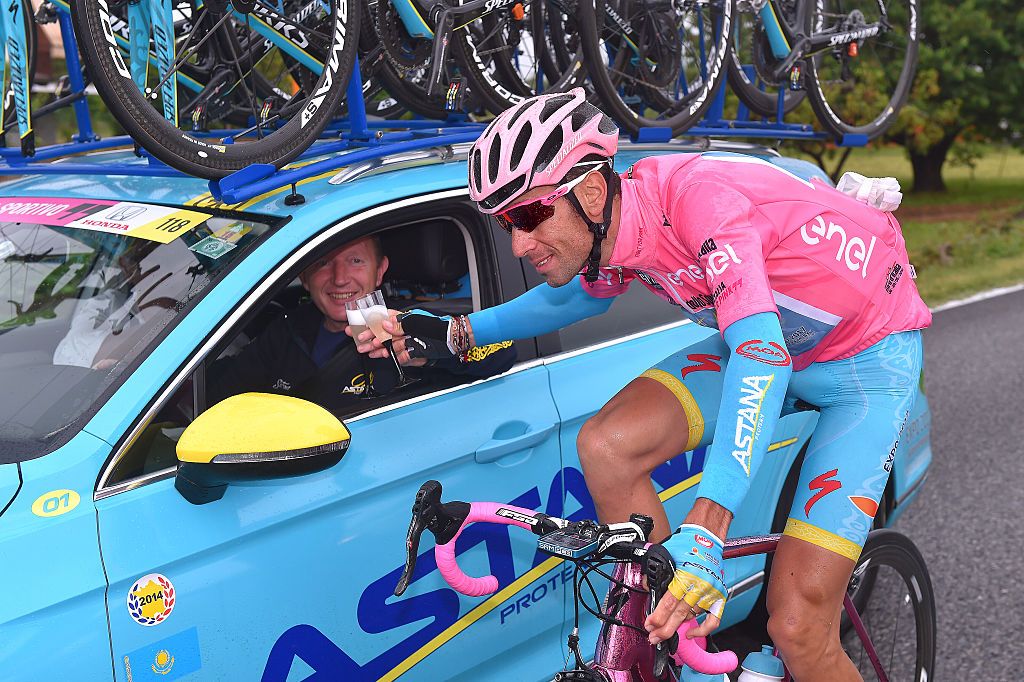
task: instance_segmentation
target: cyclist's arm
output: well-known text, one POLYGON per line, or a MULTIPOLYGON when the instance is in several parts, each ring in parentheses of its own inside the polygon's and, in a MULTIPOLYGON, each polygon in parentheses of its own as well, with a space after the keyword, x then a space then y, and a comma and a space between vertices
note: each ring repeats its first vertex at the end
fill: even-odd
POLYGON ((546 334, 587 318, 603 313, 610 307, 614 297, 598 297, 585 290, 581 278, 577 277, 562 287, 552 287, 545 283, 538 285, 516 298, 494 307, 472 313, 468 316, 475 346, 481 346, 507 340, 522 339, 546 334))
MULTIPOLYGON (((725 331, 723 336, 731 352, 723 378, 723 393, 713 442, 709 449, 697 496, 715 503, 734 515, 749 490, 750 482, 764 458, 778 420, 792 371, 792 364, 785 345, 779 320, 775 313, 762 312, 736 320, 725 331)), ((701 522, 688 518, 691 523, 701 522)))

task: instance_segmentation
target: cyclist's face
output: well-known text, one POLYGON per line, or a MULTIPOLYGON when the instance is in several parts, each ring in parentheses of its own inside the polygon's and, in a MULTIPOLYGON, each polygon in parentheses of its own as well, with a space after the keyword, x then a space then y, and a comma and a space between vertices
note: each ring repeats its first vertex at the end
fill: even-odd
POLYGON ((367 238, 339 248, 318 259, 300 275, 301 282, 309 292, 313 302, 325 317, 324 327, 333 332, 343 331, 347 323, 346 302, 362 297, 378 288, 388 265, 387 257, 377 255, 373 242, 367 238))
MULTIPOLYGON (((561 286, 571 281, 581 270, 590 252, 592 241, 592 236, 583 220, 565 197, 556 200, 551 206, 555 211, 554 215, 541 223, 531 233, 514 228, 512 232, 512 250, 516 257, 527 258, 541 276, 553 287, 561 286)), ((553 185, 533 188, 516 200, 517 204, 549 195, 553 190, 553 185)))

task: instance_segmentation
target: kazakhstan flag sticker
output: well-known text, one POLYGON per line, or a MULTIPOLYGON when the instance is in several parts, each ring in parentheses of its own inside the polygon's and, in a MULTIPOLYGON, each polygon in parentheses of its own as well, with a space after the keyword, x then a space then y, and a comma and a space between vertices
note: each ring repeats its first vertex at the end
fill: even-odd
POLYGON ((194 627, 140 648, 123 656, 122 661, 124 666, 125 678, 128 682, 150 682, 158 680, 168 682, 197 671, 201 668, 201 660, 197 628, 194 627))

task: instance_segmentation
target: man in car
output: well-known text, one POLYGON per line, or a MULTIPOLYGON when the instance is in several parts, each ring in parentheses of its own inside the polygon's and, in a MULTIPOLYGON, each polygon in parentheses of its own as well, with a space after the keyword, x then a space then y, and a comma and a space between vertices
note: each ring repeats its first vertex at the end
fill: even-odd
MULTIPOLYGON (((388 267, 388 260, 377 237, 369 236, 339 247, 317 259, 299 275, 300 280, 312 300, 277 318, 237 355, 221 359, 212 365, 207 377, 208 404, 213 404, 231 395, 252 391, 289 394, 315 402, 334 412, 349 412, 360 407, 360 399, 369 395, 385 395, 395 386, 397 377, 393 364, 387 359, 369 358, 357 352, 348 330, 346 303, 364 296, 380 287, 388 267)), ((515 351, 510 341, 494 344, 461 360, 453 357, 429 361, 423 358, 404 360, 412 378, 452 382, 457 377, 476 379, 507 371, 515 361, 515 351)))
MULTIPOLYGON (((921 329, 932 319, 914 284, 900 227, 893 216, 821 183, 808 182, 761 159, 733 154, 673 154, 642 159, 621 177, 611 169, 618 142, 618 128, 578 90, 528 99, 497 116, 469 151, 469 196, 511 234, 514 255, 528 259, 546 282, 501 306, 445 321, 414 313, 387 327, 394 335, 409 334, 414 355, 441 356, 498 338, 523 338, 547 333, 603 311, 635 280, 700 324, 721 330, 657 363, 621 390, 581 429, 577 444, 586 480, 602 522, 624 522, 633 511, 655 518, 655 534, 676 561, 676 576, 646 623, 652 644, 669 639, 683 621, 709 614, 688 636, 704 635, 718 627, 727 595, 722 559, 724 538, 764 459, 780 414, 794 411, 801 400, 821 409, 801 470, 796 497, 773 563, 767 599, 769 632, 794 678, 804 682, 853 682, 862 679, 840 644, 840 612, 850 576, 876 515, 917 389, 922 363, 921 329), (669 458, 703 445, 709 445, 695 503, 674 534, 649 476, 669 458)), ((361 338, 360 349, 378 355, 369 338, 361 338)))

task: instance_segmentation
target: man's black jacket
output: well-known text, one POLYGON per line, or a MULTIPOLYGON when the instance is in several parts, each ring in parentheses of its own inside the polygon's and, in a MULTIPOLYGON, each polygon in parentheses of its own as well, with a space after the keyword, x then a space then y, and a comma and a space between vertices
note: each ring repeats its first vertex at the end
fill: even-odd
MULTIPOLYGON (((322 313, 309 302, 275 319, 237 355, 218 360, 209 369, 207 375, 207 404, 212 405, 231 395, 253 391, 293 395, 319 404, 332 412, 351 412, 369 406, 361 398, 371 383, 375 394, 385 396, 396 384, 396 372, 390 359, 371 359, 357 352, 351 339, 345 340, 323 367, 317 367, 312 358, 312 349, 323 319, 322 313)), ((419 394, 435 385, 439 388, 494 375, 508 370, 515 363, 516 353, 511 341, 477 350, 471 357, 478 358, 464 363, 455 359, 439 361, 431 367, 405 368, 408 376, 421 380, 410 388, 419 394)))

